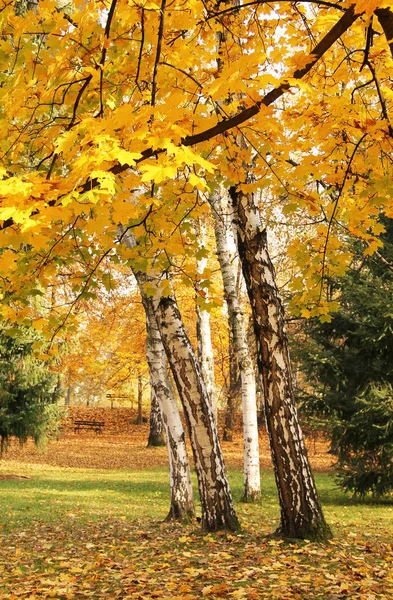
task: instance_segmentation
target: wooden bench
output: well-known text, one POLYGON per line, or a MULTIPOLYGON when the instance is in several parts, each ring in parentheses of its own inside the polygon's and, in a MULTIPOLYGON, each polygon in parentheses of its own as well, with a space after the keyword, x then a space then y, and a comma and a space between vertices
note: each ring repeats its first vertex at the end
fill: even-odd
POLYGON ((103 428, 105 424, 104 422, 95 421, 81 420, 75 420, 74 423, 74 431, 75 433, 79 433, 82 429, 86 429, 93 430, 98 434, 102 433, 103 428))

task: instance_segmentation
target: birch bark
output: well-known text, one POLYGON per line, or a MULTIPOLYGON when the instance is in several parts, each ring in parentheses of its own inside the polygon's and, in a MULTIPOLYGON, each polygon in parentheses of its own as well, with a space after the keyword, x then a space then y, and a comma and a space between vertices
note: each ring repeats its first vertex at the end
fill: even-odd
MULTIPOLYGON (((186 447, 184 431, 177 405, 168 376, 165 351, 158 328, 152 301, 145 293, 144 286, 148 277, 142 272, 133 270, 134 275, 141 293, 142 300, 146 316, 146 327, 147 331, 146 352, 152 390, 158 402, 166 434, 170 473, 171 504, 167 519, 183 520, 192 520, 195 516, 195 510, 189 463, 186 447)), ((119 225, 122 243, 129 248, 134 248, 137 244, 134 236, 119 225)))
POLYGON ((152 389, 159 405, 166 434, 170 472, 171 504, 167 519, 184 520, 194 519, 195 511, 189 463, 186 448, 184 432, 179 412, 170 382, 168 377, 165 352, 157 324, 151 299, 147 298, 142 289, 142 297, 146 315, 147 339, 147 358, 152 389))
MULTIPOLYGON (((133 272, 142 291, 145 283, 149 283, 150 290, 155 289, 154 296, 147 299, 152 310, 172 372, 184 410, 193 454, 198 483, 202 512, 201 522, 203 530, 212 531, 221 529, 238 530, 239 524, 234 507, 218 437, 216 425, 200 367, 184 327, 178 307, 174 296, 164 297, 161 291, 161 283, 158 277, 139 272, 133 272)), ((122 243, 134 249, 137 240, 129 233, 120 227, 122 243)))
POLYGON ((332 535, 324 518, 308 459, 294 401, 293 384, 283 307, 276 283, 275 272, 268 252, 266 230, 262 229, 259 209, 253 196, 240 193, 233 188, 230 190, 236 216, 239 253, 252 309, 254 326, 257 343, 258 366, 263 380, 266 420, 281 510, 281 523, 278 533, 285 537, 300 538, 325 539, 332 535))
POLYGON ((235 415, 239 407, 239 402, 241 386, 238 362, 233 343, 233 337, 231 332, 229 318, 228 319, 229 336, 228 339, 229 371, 229 380, 226 386, 226 394, 227 398, 224 418, 223 441, 233 441, 233 435, 235 420, 235 415))
POLYGON ((143 384, 142 377, 140 374, 138 377, 138 399, 137 408, 138 406, 137 415, 137 424, 142 426, 143 422, 143 410, 142 406, 143 396, 143 384))
POLYGON ((221 529, 238 530, 239 526, 233 503, 218 437, 218 433, 206 388, 202 375, 201 370, 182 322, 180 313, 174 296, 162 297, 158 288, 154 301, 154 308, 160 333, 184 409, 193 453, 198 482, 202 511, 202 529, 209 531, 213 531, 221 529))
POLYGON ((244 460, 244 480, 243 501, 254 502, 260 500, 260 472, 257 405, 256 398, 256 382, 253 362, 248 343, 247 334, 247 318, 239 298, 237 283, 237 272, 238 260, 231 216, 232 211, 223 205, 224 200, 218 191, 209 199, 213 209, 217 253, 223 280, 224 294, 228 309, 228 313, 233 342, 237 357, 241 380, 242 413, 243 418, 244 460))
MULTIPOLYGON (((206 385, 206 389, 210 400, 215 420, 217 424, 217 397, 215 393, 214 362, 213 346, 211 336, 211 325, 210 314, 207 310, 200 307, 197 302, 196 306, 197 320, 197 341, 198 357, 201 367, 204 380, 206 385)), ((199 249, 204 248, 206 244, 206 225, 200 220, 198 224, 198 231, 199 249)), ((196 271, 199 277, 202 277, 207 265, 207 257, 197 259, 196 271)), ((208 301, 208 292, 204 288, 205 298, 208 301)))
MULTIPOLYGON (((149 425, 149 430, 148 447, 156 447, 165 445, 164 429, 159 402, 155 389, 155 387, 152 382, 152 375, 150 372, 151 402, 149 425)), ((147 348, 146 353, 148 356, 150 349, 148 346, 149 340, 149 333, 147 339, 147 348)))

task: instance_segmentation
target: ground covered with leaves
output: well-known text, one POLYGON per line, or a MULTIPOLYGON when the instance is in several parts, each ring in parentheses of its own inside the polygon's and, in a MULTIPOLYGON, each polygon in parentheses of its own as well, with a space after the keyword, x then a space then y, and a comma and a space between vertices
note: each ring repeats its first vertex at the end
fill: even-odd
POLYGON ((393 557, 392 544, 373 538, 364 538, 355 534, 347 540, 336 540, 324 546, 313 543, 289 544, 269 539, 245 531, 243 535, 202 535, 193 528, 157 523, 132 523, 115 519, 108 519, 93 523, 77 523, 40 524, 6 536, 7 542, 0 550, 1 572, 3 583, 3 598, 140 598, 170 598, 182 600, 197 598, 220 598, 225 597, 255 599, 262 598, 294 599, 307 598, 388 598, 393 597, 393 577, 391 568, 393 557))
MULTIPOLYGON (((67 467, 109 469, 125 468, 132 469, 147 469, 154 465, 168 466, 167 448, 163 447, 146 449, 149 431, 148 424, 135 425, 136 410, 124 408, 104 408, 68 407, 63 423, 64 427, 57 440, 55 438, 47 444, 47 448, 36 448, 30 439, 23 447, 16 440, 12 443, 7 454, 7 462, 14 460, 24 463, 67 467), (93 432, 86 430, 74 434, 74 419, 105 421, 104 433, 98 436, 93 432)), ((232 442, 224 442, 222 446, 227 466, 241 469, 243 465, 243 447, 241 415, 237 414, 235 421, 235 430, 232 442)), ((328 452, 328 444, 326 439, 309 435, 308 442, 310 459, 314 469, 325 471, 332 469, 334 459, 328 452)), ((270 450, 265 430, 261 427, 259 440, 261 468, 271 469, 270 450)), ((219 421, 224 421, 222 413, 219 421)))
POLYGON ((317 471, 317 481, 327 519, 334 529, 335 538, 327 544, 308 542, 285 542, 267 537, 278 524, 279 515, 273 476, 270 469, 264 469, 262 483, 264 492, 261 505, 241 504, 242 475, 238 465, 237 440, 226 448, 231 483, 242 527, 241 534, 202 534, 197 523, 182 525, 163 522, 169 507, 168 478, 164 449, 146 449, 143 432, 130 441, 91 434, 71 435, 50 444, 46 454, 39 454, 29 445, 21 449, 15 446, 0 466, 1 513, 0 518, 0 596, 1 600, 55 598, 59 600, 86 598, 107 598, 136 599, 171 598, 175 600, 227 598, 301 600, 325 599, 330 600, 354 598, 359 600, 388 599, 393 598, 393 503, 355 502, 337 489, 331 472, 323 468, 330 458, 318 460, 319 451, 310 454, 317 471), (128 453, 130 462, 126 469, 123 463, 128 453))

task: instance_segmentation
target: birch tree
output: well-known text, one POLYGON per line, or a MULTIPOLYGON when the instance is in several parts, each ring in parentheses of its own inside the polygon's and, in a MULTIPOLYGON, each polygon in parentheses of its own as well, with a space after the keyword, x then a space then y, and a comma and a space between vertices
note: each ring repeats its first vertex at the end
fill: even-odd
POLYGON ((249 350, 247 335, 247 318, 240 301, 236 281, 238 260, 233 232, 232 209, 223 198, 224 190, 217 190, 210 198, 214 220, 214 226, 217 254, 223 279, 224 295, 227 306, 232 337, 240 372, 241 384, 244 452, 244 483, 243 500, 248 501, 258 501, 260 497, 260 475, 258 429, 256 394, 256 385, 253 360, 249 350))
POLYGON ((239 253, 252 309, 254 327, 257 343, 258 364, 263 383, 266 422, 280 503, 281 519, 279 533, 286 537, 320 539, 324 539, 330 536, 330 530, 324 518, 308 459, 299 422, 294 398, 293 383, 283 305, 278 291, 274 268, 268 252, 266 230, 262 226, 259 209, 252 194, 246 195, 231 188, 231 196, 236 214, 239 253))
POLYGON ((209 398, 199 364, 196 358, 184 327, 176 301, 173 295, 163 296, 158 286, 153 302, 157 321, 161 336, 184 409, 193 452, 195 466, 198 479, 199 490, 202 509, 202 529, 210 531, 221 529, 237 530, 239 526, 226 473, 216 425, 209 398))
MULTIPOLYGON (((143 272, 134 267, 133 271, 138 283, 149 323, 149 330, 158 332, 170 366, 184 411, 196 469, 202 511, 201 522, 202 529, 210 532, 221 529, 238 530, 239 524, 233 502, 210 400, 202 374, 200 366, 185 329, 167 273, 143 272)), ((123 244, 132 249, 137 247, 140 251, 142 244, 138 247, 138 240, 126 229, 120 228, 123 244)), ((154 270, 154 264, 149 267, 154 270)), ((164 376, 161 370, 160 376, 164 376)))
POLYGON ((168 518, 179 520, 186 520, 195 518, 195 510, 189 464, 186 448, 184 432, 179 412, 167 372, 166 356, 157 325, 151 300, 146 295, 141 284, 141 290, 146 316, 147 340, 147 358, 149 366, 150 378, 153 393, 159 406, 166 434, 170 472, 171 502, 168 518))
MULTIPOLYGON (((161 446, 165 445, 164 430, 161 413, 159 402, 152 381, 152 376, 149 368, 150 376, 151 398, 151 404, 149 422, 149 435, 147 447, 151 447, 161 446)), ((149 350, 147 347, 147 355, 149 354, 149 350)), ((148 326, 146 325, 146 326, 148 330, 148 326)))
POLYGON ((197 291, 196 307, 197 319, 197 341, 198 357, 201 367, 208 395, 210 399, 214 417, 217 424, 217 397, 215 391, 214 366, 214 360, 213 347, 211 333, 211 327, 210 312, 202 305, 209 300, 209 294, 208 287, 201 285, 200 281, 207 266, 207 239, 206 224, 200 218, 196 227, 198 242, 197 261, 196 268, 198 280, 196 287, 197 291), (204 302, 198 301, 201 296, 204 302))
MULTIPOLYGON (((28 296, 52 283, 59 268, 75 264, 74 294, 89 297, 104 258, 118 260, 117 224, 153 232, 149 241, 156 252, 171 255, 194 250, 183 243, 196 203, 195 190, 206 192, 207 186, 225 178, 245 198, 267 188, 289 217, 306 225, 288 249, 299 270, 293 310, 298 314, 328 318, 333 305, 325 295, 327 276, 345 271, 351 258, 344 232, 359 238, 371 253, 379 247, 379 213, 393 216, 391 142, 393 135, 391 122, 392 16, 390 0, 248 2, 220 4, 208 1, 128 3, 124 0, 112 0, 104 10, 102 2, 71 3, 65 12, 54 0, 42 0, 28 15, 16 14, 14 3, 5 4, 1 9, 0 70, 1 129, 0 146, 1 293, 2 318, 17 319, 19 309, 40 327, 40 319, 29 306, 28 296), (253 165, 254 182, 244 182, 243 165, 253 165), (128 198, 143 185, 145 192, 133 203, 128 198), (238 149, 238 132, 247 138, 247 148, 238 149)), ((167 317, 177 318, 172 300, 156 304, 165 325, 166 352, 175 341, 169 334, 167 317)), ((285 337, 278 344, 286 348, 285 332, 278 326, 282 313, 270 282, 272 330, 285 337)), ((246 265, 257 265, 268 282, 271 266, 266 259, 247 255, 246 265)), ((290 435, 293 418, 288 408, 279 421, 286 424, 285 435, 290 435)), ((257 295, 250 301, 259 304, 260 296, 248 280, 248 287, 257 295)), ((313 514, 314 495, 304 501, 313 514)))

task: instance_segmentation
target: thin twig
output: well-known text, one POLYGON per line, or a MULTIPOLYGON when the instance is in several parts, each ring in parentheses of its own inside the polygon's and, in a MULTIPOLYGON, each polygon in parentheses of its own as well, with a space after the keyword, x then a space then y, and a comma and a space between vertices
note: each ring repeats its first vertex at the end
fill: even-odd
POLYGON ((141 13, 141 39, 139 52, 137 70, 135 78, 135 82, 139 89, 139 83, 138 83, 141 65, 144 42, 145 34, 144 25, 145 13, 144 8, 142 8, 141 13))
POLYGON ((104 42, 102 50, 101 58, 99 63, 100 73, 100 108, 98 114, 95 116, 99 117, 103 116, 104 111, 103 92, 103 87, 104 67, 106 59, 107 51, 107 45, 109 40, 111 27, 116 7, 117 0, 113 0, 109 11, 104 34, 104 42))
POLYGON ((326 261, 327 249, 331 230, 335 217, 338 207, 339 202, 342 196, 347 179, 349 175, 351 166, 354 158, 361 144, 365 138, 369 133, 364 133, 361 137, 356 144, 349 161, 347 167, 343 180, 338 190, 338 194, 334 202, 332 214, 329 220, 328 227, 323 252, 322 260, 321 283, 321 289, 319 299, 320 302, 322 296, 323 290, 323 284, 325 275, 326 265, 326 261))
POLYGON ((152 83, 151 105, 154 106, 155 104, 157 88, 157 80, 158 66, 160 61, 162 42, 164 30, 164 21, 166 4, 166 0, 162 0, 161 4, 160 15, 160 19, 158 33, 157 45, 156 54, 153 72, 152 83))
MULTIPOLYGON (((240 9, 255 5, 270 4, 272 0, 255 0, 250 2, 235 6, 212 13, 211 12, 205 21, 208 21, 219 16, 233 12, 238 12, 240 9)), ((315 4, 329 8, 334 8, 343 12, 346 11, 344 7, 338 4, 324 0, 302 0, 306 3, 315 4)), ((288 0, 274 0, 280 2, 285 2, 288 0)))
POLYGON ((360 73, 364 67, 365 66, 366 66, 369 60, 369 52, 373 42, 373 17, 371 17, 371 19, 367 29, 366 38, 366 44, 364 52, 364 59, 362 64, 360 68, 360 73))
POLYGON ((167 66, 181 73, 192 80, 201 90, 203 86, 189 73, 188 73, 184 70, 178 67, 164 61, 162 61, 158 64, 167 66))

